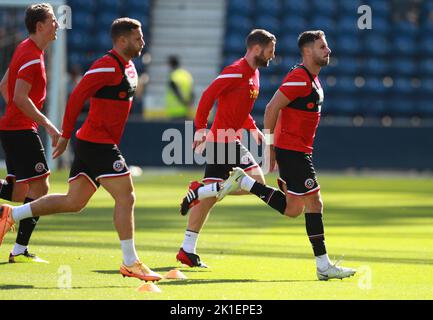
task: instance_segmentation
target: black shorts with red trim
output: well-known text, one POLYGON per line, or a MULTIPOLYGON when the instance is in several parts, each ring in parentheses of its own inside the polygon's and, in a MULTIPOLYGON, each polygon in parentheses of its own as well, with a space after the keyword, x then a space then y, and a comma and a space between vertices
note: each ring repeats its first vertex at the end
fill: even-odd
POLYGON ((286 183, 288 193, 293 195, 300 196, 311 194, 319 191, 320 187, 317 181, 316 174, 313 163, 311 154, 275 147, 276 161, 278 165, 280 178, 286 183))
POLYGON ((124 176, 130 174, 126 162, 117 145, 96 143, 85 141, 77 138, 74 146, 75 156, 71 168, 69 178, 69 183, 81 176, 83 176, 97 189, 100 185, 99 179, 103 178, 124 176))
POLYGON ((254 158, 247 148, 238 141, 234 142, 228 143, 218 143, 208 142, 206 145, 206 164, 204 177, 203 181, 221 181, 226 180, 234 167, 239 167, 247 172, 259 166, 254 158))
POLYGON ((24 183, 46 177, 50 174, 47 163, 44 148, 41 139, 36 131, 30 129, 28 130, 20 130, 8 131, 4 130, 0 131, 0 137, 2 146, 4 150, 8 176, 14 176, 17 183, 24 183))

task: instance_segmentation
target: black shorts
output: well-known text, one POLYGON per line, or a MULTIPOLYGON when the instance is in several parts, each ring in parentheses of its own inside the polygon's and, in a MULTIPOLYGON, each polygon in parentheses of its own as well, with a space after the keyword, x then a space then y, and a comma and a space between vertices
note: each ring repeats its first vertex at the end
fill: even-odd
POLYGON ((283 149, 275 147, 276 160, 279 168, 280 179, 286 183, 288 193, 293 195, 300 196, 314 193, 319 191, 320 187, 317 182, 316 175, 312 160, 312 155, 307 153, 283 149))
POLYGON ((99 180, 100 178, 111 177, 115 177, 129 175, 129 170, 123 157, 117 145, 111 144, 94 143, 78 139, 76 139, 75 146, 75 156, 70 170, 69 181, 70 182, 76 179, 80 176, 84 176, 96 189, 100 186, 99 180))
POLYGON ((14 176, 17 183, 24 183, 46 177, 50 174, 46 160, 44 148, 38 133, 32 130, 16 130, 12 131, 0 131, 0 137, 5 156, 5 160, 7 168, 8 176, 14 176))
POLYGON ((206 162, 205 173, 203 181, 207 182, 220 181, 226 180, 234 167, 240 167, 245 171, 249 171, 259 166, 256 161, 247 148, 238 141, 231 143, 216 143, 208 142, 206 145, 206 162))

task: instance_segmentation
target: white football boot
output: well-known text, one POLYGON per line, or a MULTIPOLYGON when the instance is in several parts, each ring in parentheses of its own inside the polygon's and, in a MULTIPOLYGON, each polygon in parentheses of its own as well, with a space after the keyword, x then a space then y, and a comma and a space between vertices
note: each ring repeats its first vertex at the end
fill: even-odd
POLYGON ((358 270, 354 269, 340 266, 338 266, 339 261, 332 265, 328 265, 330 266, 325 270, 324 271, 317 269, 317 276, 319 280, 326 281, 330 279, 341 279, 353 276, 356 272, 358 270))
POLYGON ((231 172, 229 178, 223 182, 220 186, 220 189, 216 197, 217 201, 221 201, 224 197, 230 193, 239 189, 242 178, 247 175, 246 174, 243 169, 239 168, 240 167, 235 167, 231 172))

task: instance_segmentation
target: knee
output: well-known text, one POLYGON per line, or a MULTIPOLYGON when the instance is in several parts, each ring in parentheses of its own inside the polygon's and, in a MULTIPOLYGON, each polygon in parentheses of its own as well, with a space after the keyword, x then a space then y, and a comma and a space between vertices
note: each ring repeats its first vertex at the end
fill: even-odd
POLYGON ((304 207, 301 205, 297 205, 293 206, 287 206, 285 210, 284 215, 291 218, 295 218, 302 214, 303 213, 304 207))
POLYGON ((36 199, 45 195, 48 194, 49 188, 49 184, 48 179, 44 179, 46 180, 41 180, 36 183, 32 184, 29 185, 28 195, 32 196, 31 197, 36 199))
POLYGON ((129 193, 124 193, 126 194, 122 195, 116 199, 116 202, 120 203, 125 206, 132 207, 135 205, 136 200, 136 196, 134 192, 133 191, 129 193))
POLYGON ((312 201, 306 206, 307 212, 316 213, 322 213, 323 211, 323 201, 320 199, 322 198, 319 198, 312 201))

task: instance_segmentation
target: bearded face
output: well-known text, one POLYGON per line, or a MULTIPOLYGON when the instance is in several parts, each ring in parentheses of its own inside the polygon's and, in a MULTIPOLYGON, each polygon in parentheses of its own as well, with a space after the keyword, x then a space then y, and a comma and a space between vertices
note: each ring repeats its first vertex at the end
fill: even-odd
POLYGON ((255 64, 259 67, 268 67, 270 62, 275 56, 275 42, 272 42, 269 44, 264 48, 262 48, 259 54, 255 56, 255 64))

